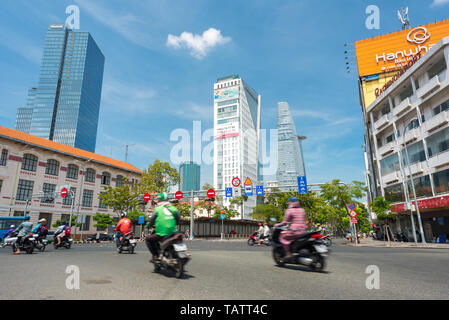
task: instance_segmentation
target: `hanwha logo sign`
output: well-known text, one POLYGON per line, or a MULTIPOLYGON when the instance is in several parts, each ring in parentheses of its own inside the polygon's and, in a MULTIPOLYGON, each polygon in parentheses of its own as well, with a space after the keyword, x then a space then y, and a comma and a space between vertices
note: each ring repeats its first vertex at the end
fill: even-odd
POLYGON ((425 27, 417 27, 410 31, 408 35, 407 34, 407 39, 410 43, 411 42, 418 44, 421 44, 428 40, 430 38, 430 34, 425 27))

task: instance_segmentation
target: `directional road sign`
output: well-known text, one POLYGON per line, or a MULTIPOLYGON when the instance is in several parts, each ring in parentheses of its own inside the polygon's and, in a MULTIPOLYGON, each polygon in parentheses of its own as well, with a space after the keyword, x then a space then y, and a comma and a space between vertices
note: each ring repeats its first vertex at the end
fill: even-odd
POLYGON ((145 215, 144 217, 144 215, 140 215, 138 218, 138 224, 144 224, 145 215))
POLYGON ((227 198, 231 198, 233 193, 232 191, 232 187, 227 187, 225 191, 226 195, 227 198))
POLYGON ((259 196, 263 196, 264 194, 264 192, 263 185, 260 185, 256 186, 256 195, 259 196))
POLYGON ((306 194, 308 193, 307 188, 307 183, 306 176, 299 176, 297 177, 298 185, 298 190, 299 194, 306 194))

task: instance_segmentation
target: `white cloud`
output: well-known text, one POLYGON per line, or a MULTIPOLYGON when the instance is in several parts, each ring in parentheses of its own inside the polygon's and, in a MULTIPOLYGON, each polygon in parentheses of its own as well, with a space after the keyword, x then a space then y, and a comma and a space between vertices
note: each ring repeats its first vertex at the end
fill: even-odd
POLYGON ((141 46, 148 48, 151 48, 151 38, 149 34, 145 32, 143 27, 144 23, 141 19, 130 13, 122 14, 85 0, 76 0, 76 2, 81 8, 92 16, 101 23, 109 27, 129 41, 141 46))
POLYGON ((122 112, 125 110, 132 113, 149 113, 153 111, 150 107, 152 98, 156 95, 156 91, 152 88, 135 84, 130 84, 118 81, 109 77, 104 80, 102 91, 102 103, 108 104, 108 111, 122 112))
POLYGON ((210 106, 201 106, 195 103, 190 102, 192 103, 188 103, 188 107, 184 107, 176 109, 174 113, 174 115, 182 118, 196 120, 208 120, 213 118, 213 108, 210 106))
POLYGON ((449 0, 434 0, 432 4, 432 6, 436 6, 443 5, 449 3, 449 0))
POLYGON ((223 37, 220 30, 214 28, 210 28, 203 32, 202 35, 195 34, 195 35, 189 32, 182 32, 180 36, 175 36, 171 34, 168 35, 166 46, 171 47, 176 49, 180 49, 184 47, 190 49, 190 54, 194 57, 198 59, 204 58, 213 47, 224 44, 233 40, 229 37, 223 37))
POLYGON ((42 55, 42 48, 36 46, 31 43, 31 40, 24 37, 11 29, 0 27, 0 34, 2 34, 2 37, 0 37, 0 45, 4 46, 14 52, 18 54, 24 58, 36 64, 40 64, 42 55))

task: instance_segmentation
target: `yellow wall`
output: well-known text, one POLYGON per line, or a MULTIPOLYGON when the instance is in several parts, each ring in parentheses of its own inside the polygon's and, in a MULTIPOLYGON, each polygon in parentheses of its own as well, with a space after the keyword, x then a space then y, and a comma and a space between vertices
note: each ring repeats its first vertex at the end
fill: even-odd
POLYGON ((375 89, 377 88, 381 89, 393 76, 398 71, 394 71, 392 72, 379 74, 379 79, 368 81, 362 81, 362 85, 365 105, 365 109, 366 108, 376 99, 375 93, 375 89))

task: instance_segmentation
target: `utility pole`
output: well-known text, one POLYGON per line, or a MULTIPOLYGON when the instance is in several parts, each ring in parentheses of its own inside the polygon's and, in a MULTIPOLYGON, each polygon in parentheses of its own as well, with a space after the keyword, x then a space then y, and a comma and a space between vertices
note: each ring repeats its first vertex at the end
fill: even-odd
POLYGON ((128 160, 128 150, 130 146, 134 146, 136 144, 126 144, 122 146, 122 147, 124 146, 125 148, 125 161, 127 164, 128 160))

